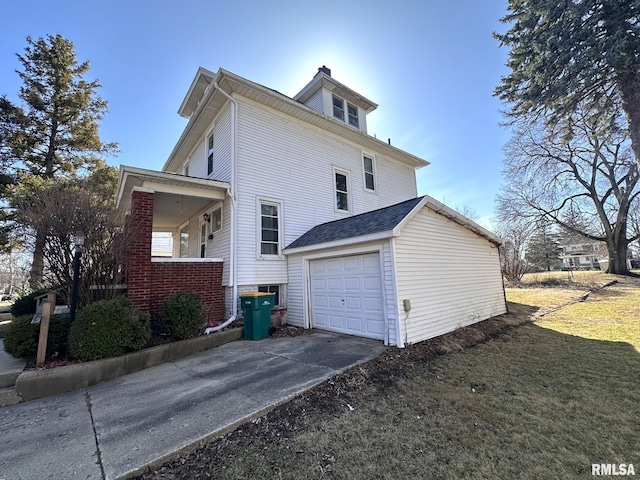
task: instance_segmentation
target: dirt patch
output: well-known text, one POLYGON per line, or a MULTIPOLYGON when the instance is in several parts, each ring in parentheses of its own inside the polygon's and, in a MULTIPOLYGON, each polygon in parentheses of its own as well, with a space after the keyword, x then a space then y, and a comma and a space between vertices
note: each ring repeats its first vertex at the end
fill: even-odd
MULTIPOLYGON (((267 414, 241 426, 234 431, 209 443, 194 446, 163 465, 152 469, 137 478, 142 479, 186 479, 217 478, 216 472, 238 457, 239 453, 260 442, 279 442, 302 433, 311 425, 345 413, 364 396, 371 398, 375 396, 386 397, 399 382, 411 377, 415 369, 422 368, 437 356, 475 346, 497 336, 517 325, 530 321, 536 309, 521 307, 517 314, 503 315, 403 349, 389 348, 376 358, 336 376, 271 411, 267 414)), ((273 332, 275 336, 287 336, 308 334, 306 330, 287 327, 280 327, 273 332)), ((318 461, 323 474, 331 474, 332 456, 327 455, 318 461)))

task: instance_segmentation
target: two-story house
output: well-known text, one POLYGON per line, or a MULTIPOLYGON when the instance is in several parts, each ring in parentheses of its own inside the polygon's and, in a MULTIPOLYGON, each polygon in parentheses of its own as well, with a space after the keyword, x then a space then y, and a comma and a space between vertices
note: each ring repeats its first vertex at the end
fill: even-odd
POLYGON ((288 324, 376 338, 394 346, 417 342, 505 312, 506 308, 498 256, 499 239, 485 229, 428 196, 418 197, 415 172, 429 163, 367 133, 367 115, 378 105, 333 78, 329 69, 323 66, 306 86, 292 98, 222 69, 215 73, 200 67, 178 111, 189 122, 160 172, 122 165, 118 190, 118 207, 130 211, 130 222, 148 233, 141 235, 136 248, 142 249, 129 264, 129 292, 137 306, 157 311, 158 294, 188 289, 205 293, 221 286, 221 296, 202 300, 216 303, 215 314, 226 325, 238 316, 238 296, 247 291, 274 291, 277 305, 286 312, 288 324), (173 258, 151 259, 151 230, 173 234, 173 258), (208 274, 220 276, 220 286, 208 282, 208 274))

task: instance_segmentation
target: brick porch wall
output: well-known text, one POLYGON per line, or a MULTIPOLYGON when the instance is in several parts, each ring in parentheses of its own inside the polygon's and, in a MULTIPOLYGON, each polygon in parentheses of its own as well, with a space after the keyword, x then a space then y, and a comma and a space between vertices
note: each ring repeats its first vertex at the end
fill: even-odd
POLYGON ((197 261, 191 262, 185 261, 173 262, 169 259, 162 259, 162 261, 155 261, 151 263, 151 293, 149 310, 153 318, 159 318, 163 302, 175 293, 186 292, 194 292, 200 295, 206 320, 210 322, 216 322, 224 319, 224 297, 222 283, 223 261, 197 261))
POLYGON ((127 295, 135 308, 150 312, 153 318, 158 319, 164 302, 173 294, 181 292, 194 292, 200 295, 204 313, 208 322, 224 320, 224 296, 222 284, 223 262, 219 260, 197 259, 193 261, 183 261, 186 259, 159 259, 152 261, 151 252, 154 199, 153 192, 133 189, 131 201, 131 211, 126 224, 126 236, 130 238, 127 256, 127 263, 124 268, 128 290, 127 295))

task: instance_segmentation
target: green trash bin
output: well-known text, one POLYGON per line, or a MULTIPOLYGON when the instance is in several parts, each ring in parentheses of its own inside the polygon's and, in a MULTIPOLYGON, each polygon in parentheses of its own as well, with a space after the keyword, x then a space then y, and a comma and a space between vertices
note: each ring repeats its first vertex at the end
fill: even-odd
POLYGON ((271 309, 274 305, 275 293, 254 292, 243 294, 240 296, 244 319, 244 340, 259 340, 267 338, 271 324, 271 309))

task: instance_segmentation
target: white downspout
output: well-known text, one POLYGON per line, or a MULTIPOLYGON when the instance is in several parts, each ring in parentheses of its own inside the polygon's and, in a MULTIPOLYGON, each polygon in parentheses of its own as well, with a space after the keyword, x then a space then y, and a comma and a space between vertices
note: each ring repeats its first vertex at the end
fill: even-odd
POLYGON ((232 298, 233 304, 231 317, 218 326, 205 329, 204 333, 207 334, 221 330, 236 320, 238 313, 238 309, 237 260, 236 254, 237 234, 236 189, 237 149, 237 114, 238 106, 236 100, 219 87, 218 83, 215 80, 212 85, 221 93, 230 100, 233 106, 232 111, 232 125, 233 131, 231 159, 232 159, 230 200, 231 198, 231 231, 230 254, 230 269, 229 273, 232 286, 232 298))

